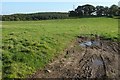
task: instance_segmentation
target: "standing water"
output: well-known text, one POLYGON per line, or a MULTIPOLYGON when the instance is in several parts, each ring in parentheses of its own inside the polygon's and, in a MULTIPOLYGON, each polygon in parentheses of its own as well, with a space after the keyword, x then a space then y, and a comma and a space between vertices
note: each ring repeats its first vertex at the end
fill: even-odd
POLYGON ((80 44, 80 46, 84 47, 89 46, 87 47, 94 46, 99 46, 100 44, 100 42, 94 41, 87 41, 80 44))

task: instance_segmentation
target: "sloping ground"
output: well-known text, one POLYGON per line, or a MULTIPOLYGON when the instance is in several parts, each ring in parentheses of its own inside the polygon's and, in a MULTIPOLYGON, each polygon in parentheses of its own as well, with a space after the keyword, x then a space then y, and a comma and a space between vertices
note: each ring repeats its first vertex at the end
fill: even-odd
POLYGON ((74 44, 69 47, 66 51, 66 54, 65 54, 61 56, 51 63, 46 66, 43 70, 39 70, 34 74, 30 77, 33 78, 85 78, 83 79, 92 78, 99 78, 108 79, 108 78, 113 80, 118 78, 119 80, 119 76, 118 61, 119 63, 118 56, 119 56, 118 51, 119 51, 118 42, 114 42, 109 40, 105 40, 99 37, 93 37, 95 38, 79 36, 76 40, 74 44), (89 42, 96 42, 96 44, 90 44, 89 42), (89 44, 87 44, 88 41, 89 44))
POLYGON ((101 17, 99 18, 90 18, 70 19, 66 19, 38 21, 8 21, 2 22, 3 26, 2 27, 2 43, 4 44, 1 44, 2 52, 2 61, 4 64, 2 65, 3 69, 2 67, 3 78, 25 78, 29 75, 34 74, 32 73, 41 68, 42 68, 55 57, 59 55, 65 48, 74 39, 75 39, 75 36, 79 35, 94 34, 98 34, 107 38, 109 37, 109 38, 113 39, 118 38, 118 19, 117 19, 101 17))

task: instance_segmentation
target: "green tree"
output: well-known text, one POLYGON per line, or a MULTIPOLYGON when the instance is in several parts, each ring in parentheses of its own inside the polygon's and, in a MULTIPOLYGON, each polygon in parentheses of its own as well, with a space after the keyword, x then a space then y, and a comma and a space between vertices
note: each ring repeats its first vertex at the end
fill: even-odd
POLYGON ((109 16, 109 7, 106 6, 104 9, 104 14, 105 16, 109 16))
POLYGON ((96 6, 96 10, 97 16, 104 16, 105 15, 104 10, 104 6, 96 6))
POLYGON ((113 16, 119 15, 119 7, 116 5, 112 5, 110 8, 110 16, 112 16, 115 15, 113 16))
POLYGON ((95 7, 92 5, 87 4, 82 6, 84 13, 85 16, 91 16, 91 13, 95 11, 95 7))

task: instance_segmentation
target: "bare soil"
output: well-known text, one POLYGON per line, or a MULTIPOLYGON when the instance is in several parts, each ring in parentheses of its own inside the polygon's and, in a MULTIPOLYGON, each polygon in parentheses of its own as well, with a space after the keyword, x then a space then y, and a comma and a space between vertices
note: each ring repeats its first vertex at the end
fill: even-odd
POLYGON ((118 46, 118 42, 116 42, 109 40, 102 39, 101 37, 87 37, 79 36, 73 44, 67 49, 66 48, 66 53, 56 59, 52 62, 47 65, 44 69, 40 70, 39 70, 30 77, 33 78, 63 78, 84 79, 92 79, 94 78, 95 80, 100 79, 106 80, 104 79, 111 80, 118 80, 120 79, 119 68, 119 50, 120 50, 118 46), (82 42, 83 43, 89 41, 95 41, 99 43, 99 45, 94 45, 90 46, 86 45, 87 46, 81 46, 82 42))

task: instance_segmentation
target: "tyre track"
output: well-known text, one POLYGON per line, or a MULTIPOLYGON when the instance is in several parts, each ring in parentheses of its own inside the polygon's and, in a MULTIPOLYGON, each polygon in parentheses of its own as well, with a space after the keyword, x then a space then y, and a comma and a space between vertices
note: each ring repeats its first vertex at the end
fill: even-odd
POLYGON ((87 46, 83 47, 79 46, 79 44, 87 40, 88 41, 92 39, 89 36, 88 39, 83 37, 79 37, 76 41, 74 47, 72 47, 67 50, 65 56, 61 58, 59 58, 53 62, 49 64, 44 68, 46 69, 40 70, 33 75, 32 76, 31 78, 78 78, 91 79, 96 78, 105 79, 110 78, 108 79, 114 78, 116 80, 116 76, 117 78, 119 74, 117 73, 119 72, 117 63, 118 59, 117 57, 119 54, 118 55, 118 50, 119 50, 117 42, 113 42, 100 39, 98 39, 99 41, 99 45, 95 46, 87 46))

